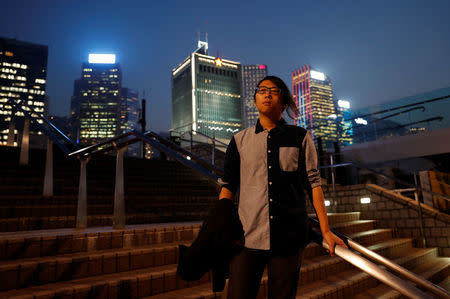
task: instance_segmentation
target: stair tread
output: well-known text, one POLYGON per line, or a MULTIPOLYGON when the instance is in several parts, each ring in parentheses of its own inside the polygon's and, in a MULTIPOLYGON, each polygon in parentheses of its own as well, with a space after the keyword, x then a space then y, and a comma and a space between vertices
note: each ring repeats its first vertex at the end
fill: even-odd
POLYGON ((75 289, 80 286, 87 285, 87 286, 102 283, 111 283, 111 282, 141 277, 156 275, 161 276, 165 272, 176 272, 176 267, 172 264, 170 265, 166 265, 121 272, 88 277, 84 278, 52 283, 36 286, 32 286, 21 289, 17 289, 0 292, 0 297, 15 296, 38 292, 41 291, 51 294, 58 290, 66 288, 75 289))
POLYGON ((116 229, 110 226, 90 227, 84 229, 68 228, 56 229, 40 230, 26 231, 4 232, 0 232, 0 240, 5 240, 41 237, 48 236, 76 235, 80 236, 93 233, 100 233, 115 232, 130 231, 161 228, 169 227, 186 226, 200 226, 202 222, 200 221, 188 221, 184 222, 159 223, 145 224, 134 224, 126 225, 124 229, 116 229))

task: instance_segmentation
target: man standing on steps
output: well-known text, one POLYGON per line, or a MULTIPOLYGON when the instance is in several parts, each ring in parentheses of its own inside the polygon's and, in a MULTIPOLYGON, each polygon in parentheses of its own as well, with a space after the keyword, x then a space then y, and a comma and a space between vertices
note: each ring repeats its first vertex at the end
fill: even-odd
POLYGON ((318 217, 322 234, 330 249, 330 254, 334 255, 335 244, 345 246, 344 242, 331 232, 328 223, 320 177, 317 167, 317 154, 310 134, 306 129, 287 124, 282 117, 282 113, 287 107, 293 115, 298 115, 298 109, 286 85, 279 77, 267 76, 258 83, 254 96, 254 103, 259 112, 259 119, 256 125, 234 135, 227 149, 224 166, 224 177, 218 180, 222 184, 219 200, 231 200, 239 189, 239 215, 244 231, 244 249, 232 259, 230 266, 230 278, 228 292, 228 299, 247 299, 256 298, 264 269, 268 265, 268 287, 269 298, 295 299, 303 251, 308 241, 309 226, 306 209, 306 201, 312 196, 312 201, 318 217))

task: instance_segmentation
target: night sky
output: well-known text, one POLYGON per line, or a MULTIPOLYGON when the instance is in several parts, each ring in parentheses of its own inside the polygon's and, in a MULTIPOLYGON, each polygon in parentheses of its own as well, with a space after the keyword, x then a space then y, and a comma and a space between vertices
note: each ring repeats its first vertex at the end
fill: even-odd
POLYGON ((444 87, 450 86, 450 0, 408 1, 308 1, 304 0, 286 1, 132 1, 13 0, 0 0, 0 36, 49 46, 47 90, 51 102, 50 113, 58 115, 69 115, 73 83, 81 74, 81 65, 91 52, 115 53, 122 68, 123 86, 139 90, 141 96, 144 89, 149 102, 147 127, 157 132, 169 130, 171 117, 171 70, 196 48, 199 30, 202 36, 208 31, 210 54, 246 64, 268 64, 270 74, 280 76, 291 86, 290 74, 296 67, 308 63, 314 68, 327 74, 332 80, 335 97, 349 100, 354 109, 444 87))

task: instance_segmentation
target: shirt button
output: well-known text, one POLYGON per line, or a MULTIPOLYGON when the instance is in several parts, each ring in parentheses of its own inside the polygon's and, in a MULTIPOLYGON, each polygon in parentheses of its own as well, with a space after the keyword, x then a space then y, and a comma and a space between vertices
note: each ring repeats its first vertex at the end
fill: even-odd
POLYGON ((271 169, 271 165, 269 165, 268 168, 271 169))
POLYGON ((271 199, 270 197, 269 202, 273 202, 272 197, 271 199))
POLYGON ((272 182, 269 182, 269 185, 272 185, 272 182))
POLYGON ((270 149, 269 151, 268 149, 268 153, 271 153, 270 149))
POLYGON ((271 137, 269 134, 268 138, 270 139, 271 137))
POLYGON ((273 218, 273 216, 270 216, 271 221, 273 218))

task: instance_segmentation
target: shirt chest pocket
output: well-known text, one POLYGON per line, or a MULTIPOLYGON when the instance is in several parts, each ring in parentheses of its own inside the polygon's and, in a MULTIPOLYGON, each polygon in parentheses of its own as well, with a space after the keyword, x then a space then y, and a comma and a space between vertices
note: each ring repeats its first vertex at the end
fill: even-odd
POLYGON ((280 169, 284 171, 297 171, 298 167, 299 149, 298 147, 280 147, 279 150, 279 159, 280 169))

